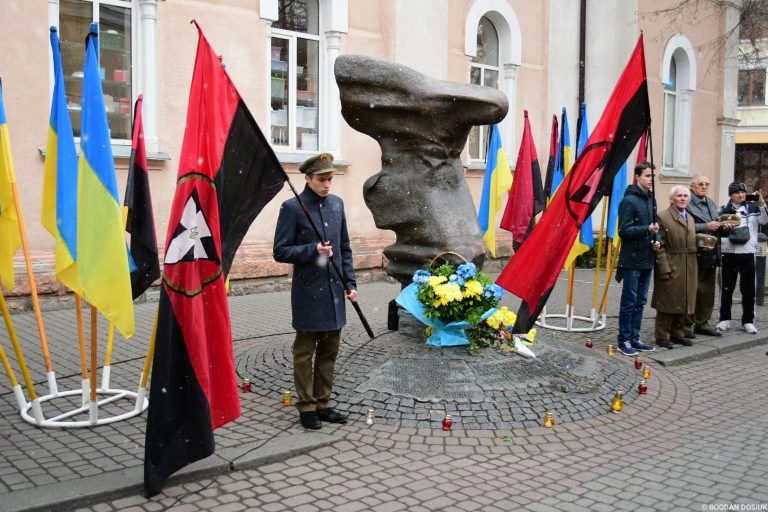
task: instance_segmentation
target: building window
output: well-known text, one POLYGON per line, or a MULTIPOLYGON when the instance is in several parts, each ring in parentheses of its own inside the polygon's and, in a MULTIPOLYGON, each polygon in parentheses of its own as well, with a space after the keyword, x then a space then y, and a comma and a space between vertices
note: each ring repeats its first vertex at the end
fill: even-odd
MULTIPOLYGON (((482 16, 477 28, 477 55, 472 58, 470 68, 470 83, 495 88, 499 88, 499 39, 497 31, 493 24, 487 17, 482 16)), ((484 161, 486 157, 488 138, 488 126, 474 126, 470 132, 468 142, 470 159, 484 161)))
POLYGON ((663 136, 663 167, 667 169, 673 169, 675 165, 674 151, 675 145, 675 131, 676 109, 677 97, 676 74, 676 65, 674 57, 670 61, 669 78, 668 82, 664 84, 664 113, 663 136))
POLYGON ((130 141, 135 78, 134 26, 133 22, 134 10, 132 1, 114 0, 105 1, 93 0, 59 0, 59 33, 68 107, 75 137, 80 135, 83 72, 85 56, 85 40, 93 20, 99 20, 99 48, 100 70, 106 110, 112 139, 130 141))
POLYGON ((761 106, 765 105, 766 73, 766 69, 750 69, 748 70, 739 70, 738 81, 738 106, 761 106))
POLYGON ((271 31, 271 68, 270 79, 271 101, 271 143, 279 149, 303 151, 316 151, 318 147, 319 50, 320 46, 318 1, 314 0, 280 0, 278 6, 278 19, 273 25, 271 31))

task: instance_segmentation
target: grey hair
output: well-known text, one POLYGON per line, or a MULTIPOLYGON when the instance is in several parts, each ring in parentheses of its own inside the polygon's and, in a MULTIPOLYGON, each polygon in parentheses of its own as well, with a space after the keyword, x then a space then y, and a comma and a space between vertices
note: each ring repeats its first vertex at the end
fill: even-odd
POLYGON ((706 178, 708 177, 704 174, 702 173, 698 173, 694 175, 693 175, 691 179, 691 185, 695 184, 698 180, 700 178, 706 178))
POLYGON ((677 191, 682 190, 690 195, 688 187, 687 187, 683 185, 676 185, 671 188, 671 189, 669 193, 669 199, 671 200, 677 193, 677 191))

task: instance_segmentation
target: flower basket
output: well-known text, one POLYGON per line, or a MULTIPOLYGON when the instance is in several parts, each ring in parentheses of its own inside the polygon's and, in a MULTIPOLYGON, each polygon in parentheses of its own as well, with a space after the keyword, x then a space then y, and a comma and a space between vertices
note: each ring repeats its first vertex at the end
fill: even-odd
POLYGON ((475 265, 466 261, 456 267, 449 263, 435 267, 435 260, 447 253, 443 253, 432 260, 426 268, 417 270, 413 277, 413 283, 405 287, 395 301, 427 327, 427 344, 438 347, 470 345, 466 331, 495 310, 503 293, 502 289, 493 283, 488 275, 478 271, 475 265))

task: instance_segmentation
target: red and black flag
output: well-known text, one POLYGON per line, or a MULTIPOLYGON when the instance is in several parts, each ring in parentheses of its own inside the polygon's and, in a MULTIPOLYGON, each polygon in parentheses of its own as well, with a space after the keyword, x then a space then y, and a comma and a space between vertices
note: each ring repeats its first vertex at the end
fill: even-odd
POLYGON ((650 114, 642 34, 627 65, 617 83, 598 123, 589 138, 586 145, 553 198, 546 213, 523 245, 503 270, 496 283, 522 299, 515 326, 516 332, 527 332, 533 325, 553 288, 570 248, 582 224, 593 211, 603 196, 611 193, 614 176, 633 149, 641 136, 650 125, 650 114))
POLYGON ((224 278, 230 269, 235 252, 252 222, 262 209, 282 188, 286 176, 268 143, 196 22, 199 37, 176 187, 169 220, 150 393, 144 464, 145 492, 148 497, 159 493, 166 478, 179 469, 214 452, 213 430, 241 416, 234 365, 231 330, 224 278))
POLYGON ((130 246, 130 255, 135 267, 131 272, 131 283, 133 299, 138 298, 154 281, 160 277, 160 268, 149 182, 144 138, 142 114, 143 95, 139 95, 135 105, 131 155, 124 201, 125 229, 131 235, 130 246))
POLYGON ((552 119, 549 154, 544 187, 544 194, 548 204, 551 196, 556 163, 556 158, 558 153, 559 143, 559 132, 557 116, 553 114, 552 119))
POLYGON ((535 216, 542 211, 546 205, 546 201, 541 181, 540 169, 534 140, 532 136, 527 109, 524 113, 524 130, 515 168, 514 179, 500 227, 512 233, 513 239, 517 244, 521 244, 532 230, 535 223, 535 216))

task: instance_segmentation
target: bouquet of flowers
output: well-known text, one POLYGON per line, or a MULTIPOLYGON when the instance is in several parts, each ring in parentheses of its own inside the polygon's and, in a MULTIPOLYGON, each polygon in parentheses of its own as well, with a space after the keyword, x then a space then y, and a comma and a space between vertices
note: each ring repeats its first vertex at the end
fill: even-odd
POLYGON ((536 334, 536 329, 531 329, 527 334, 513 334, 512 329, 516 320, 516 315, 505 306, 493 311, 493 312, 467 331, 471 352, 481 353, 483 348, 496 347, 504 351, 517 352, 528 357, 536 357, 529 347, 533 344, 536 334))
POLYGON ((434 346, 469 345, 465 330, 483 320, 485 316, 493 313, 503 294, 503 290, 497 285, 493 283, 488 275, 479 271, 473 263, 468 262, 455 267, 448 262, 435 268, 429 267, 414 272, 413 283, 405 288, 397 298, 397 302, 420 321, 428 326, 428 335, 427 343, 434 346))

